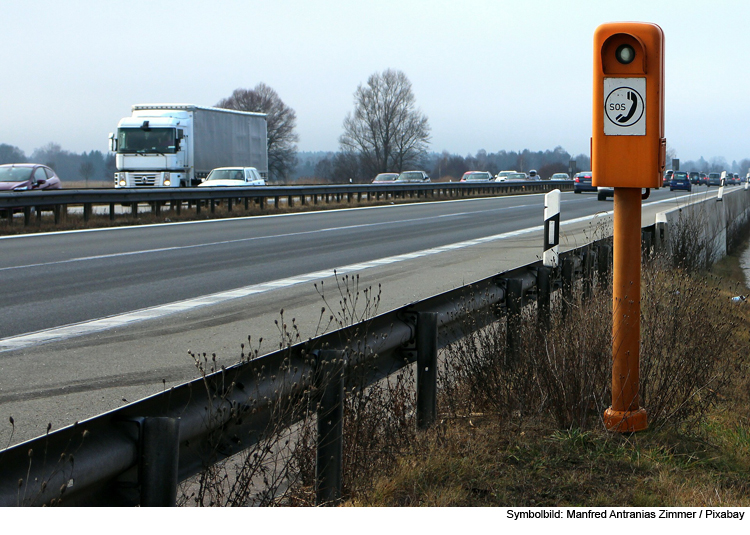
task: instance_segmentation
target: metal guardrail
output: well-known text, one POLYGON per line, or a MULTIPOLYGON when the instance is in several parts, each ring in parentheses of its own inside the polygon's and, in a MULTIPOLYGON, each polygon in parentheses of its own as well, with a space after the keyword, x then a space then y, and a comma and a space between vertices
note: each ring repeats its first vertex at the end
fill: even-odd
POLYGON ((244 203, 244 209, 248 210, 250 202, 261 209, 278 208, 283 198, 289 208, 297 202, 302 205, 337 202, 357 202, 388 199, 424 199, 455 198, 483 195, 502 195, 549 192, 553 189, 569 190, 573 188, 573 181, 526 181, 522 182, 505 182, 471 183, 449 182, 412 183, 398 185, 382 184, 361 184, 306 186, 282 186, 191 188, 148 188, 4 192, 0 193, 0 211, 5 211, 7 221, 12 221, 10 210, 22 209, 25 215, 24 224, 29 226, 32 207, 39 211, 53 211, 56 225, 67 215, 67 205, 83 206, 83 217, 86 222, 91 215, 93 206, 108 206, 110 220, 116 217, 115 207, 119 205, 131 206, 131 215, 137 215, 138 204, 148 203, 157 216, 168 203, 170 209, 179 214, 186 202, 188 209, 195 209, 198 214, 204 206, 212 212, 216 203, 225 201, 230 212, 234 205, 244 203))
MULTIPOLYGON (((318 382, 322 365, 346 354, 348 363, 343 381, 351 385, 355 380, 353 369, 357 369, 356 385, 367 386, 418 360, 417 423, 426 427, 434 418, 435 380, 434 363, 438 349, 466 335, 461 322, 477 311, 490 311, 472 320, 478 329, 506 314, 509 323, 519 321, 523 304, 535 298, 541 314, 549 314, 550 293, 561 288, 565 302, 572 298, 575 277, 584 276, 583 292, 589 292, 596 265, 601 277, 609 271, 611 248, 602 241, 560 254, 560 268, 547 268, 536 262, 405 306, 357 324, 216 372, 79 423, 0 451, 0 506, 31 505, 164 505, 173 503, 177 481, 183 481, 208 466, 256 444, 273 417, 275 401, 306 395, 336 399, 336 392, 318 382)), ((319 472, 318 498, 322 503, 336 498, 336 468, 319 472)), ((283 416, 287 425, 299 420, 301 415, 291 412, 283 416)), ((643 229, 649 245, 656 228, 643 229)), ((515 345, 512 329, 508 329, 509 350, 515 345)), ((319 443, 319 456, 322 448, 336 448, 336 444, 319 443)))

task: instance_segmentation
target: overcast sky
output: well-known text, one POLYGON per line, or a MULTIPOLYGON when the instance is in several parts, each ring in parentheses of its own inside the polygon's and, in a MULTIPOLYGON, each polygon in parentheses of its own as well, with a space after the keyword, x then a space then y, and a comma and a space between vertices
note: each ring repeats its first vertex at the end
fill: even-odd
POLYGON ((431 149, 465 155, 480 150, 545 150, 561 145, 572 154, 588 153, 591 124, 593 32, 600 23, 627 20, 659 23, 666 35, 666 137, 681 160, 723 156, 730 162, 749 156, 750 95, 750 4, 747 0, 677 1, 586 1, 372 0, 368 1, 202 0, 150 1, 0 0, 3 24, 2 77, 0 84, 0 142, 17 146, 27 153, 52 141, 71 151, 107 150, 107 136, 136 103, 177 102, 211 106, 237 88, 251 88, 261 81, 272 87, 297 114, 300 151, 337 150, 344 117, 353 107, 353 92, 371 74, 389 68, 402 70, 412 82, 418 106, 429 118, 432 129, 431 149))

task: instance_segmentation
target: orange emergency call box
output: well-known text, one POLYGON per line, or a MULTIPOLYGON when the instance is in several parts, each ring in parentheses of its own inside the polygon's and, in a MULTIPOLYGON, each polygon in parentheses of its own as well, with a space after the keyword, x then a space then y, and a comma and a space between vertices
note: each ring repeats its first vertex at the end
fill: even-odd
POLYGON ((634 188, 657 188, 661 186, 666 154, 666 141, 664 137, 664 33, 658 25, 649 23, 622 22, 602 24, 595 30, 594 43, 593 131, 591 142, 592 182, 595 186, 634 188))

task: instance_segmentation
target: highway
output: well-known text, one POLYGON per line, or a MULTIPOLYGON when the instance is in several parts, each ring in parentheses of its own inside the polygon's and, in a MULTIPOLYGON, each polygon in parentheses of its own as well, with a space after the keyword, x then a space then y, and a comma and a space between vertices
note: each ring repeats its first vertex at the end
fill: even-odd
MULTIPOLYGON (((249 334, 261 353, 278 348, 278 329, 274 323, 283 307, 286 324, 294 317, 304 339, 320 332, 321 307, 326 305, 313 284, 322 282, 330 310, 340 299, 331 270, 360 276, 360 287, 381 285, 381 312, 537 259, 541 254, 541 229, 544 194, 397 205, 330 211, 0 238, 0 271, 4 281, 0 294, 4 305, 0 314, 0 416, 16 420, 12 438, 10 426, 0 427, 0 444, 16 443, 43 433, 49 423, 57 428, 113 408, 194 377, 195 369, 187 351, 216 353, 219 364, 233 364, 249 334)), ((562 249, 578 246, 609 223, 606 214, 593 223, 587 217, 612 210, 612 201, 598 202, 595 194, 562 194, 562 249)), ((687 194, 657 189, 644 204, 644 224, 651 224, 656 213, 687 202, 687 194)), ((716 195, 716 189, 695 188, 692 198, 716 195)))

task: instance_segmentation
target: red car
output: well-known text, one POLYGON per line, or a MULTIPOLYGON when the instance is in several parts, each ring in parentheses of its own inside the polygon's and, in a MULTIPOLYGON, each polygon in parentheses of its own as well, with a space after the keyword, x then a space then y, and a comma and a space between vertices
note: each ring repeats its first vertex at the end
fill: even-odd
POLYGON ((46 166, 32 163, 19 163, 17 164, 8 164, 0 165, 0 191, 20 191, 35 190, 58 189, 62 188, 61 182, 59 178, 52 169, 46 166))

